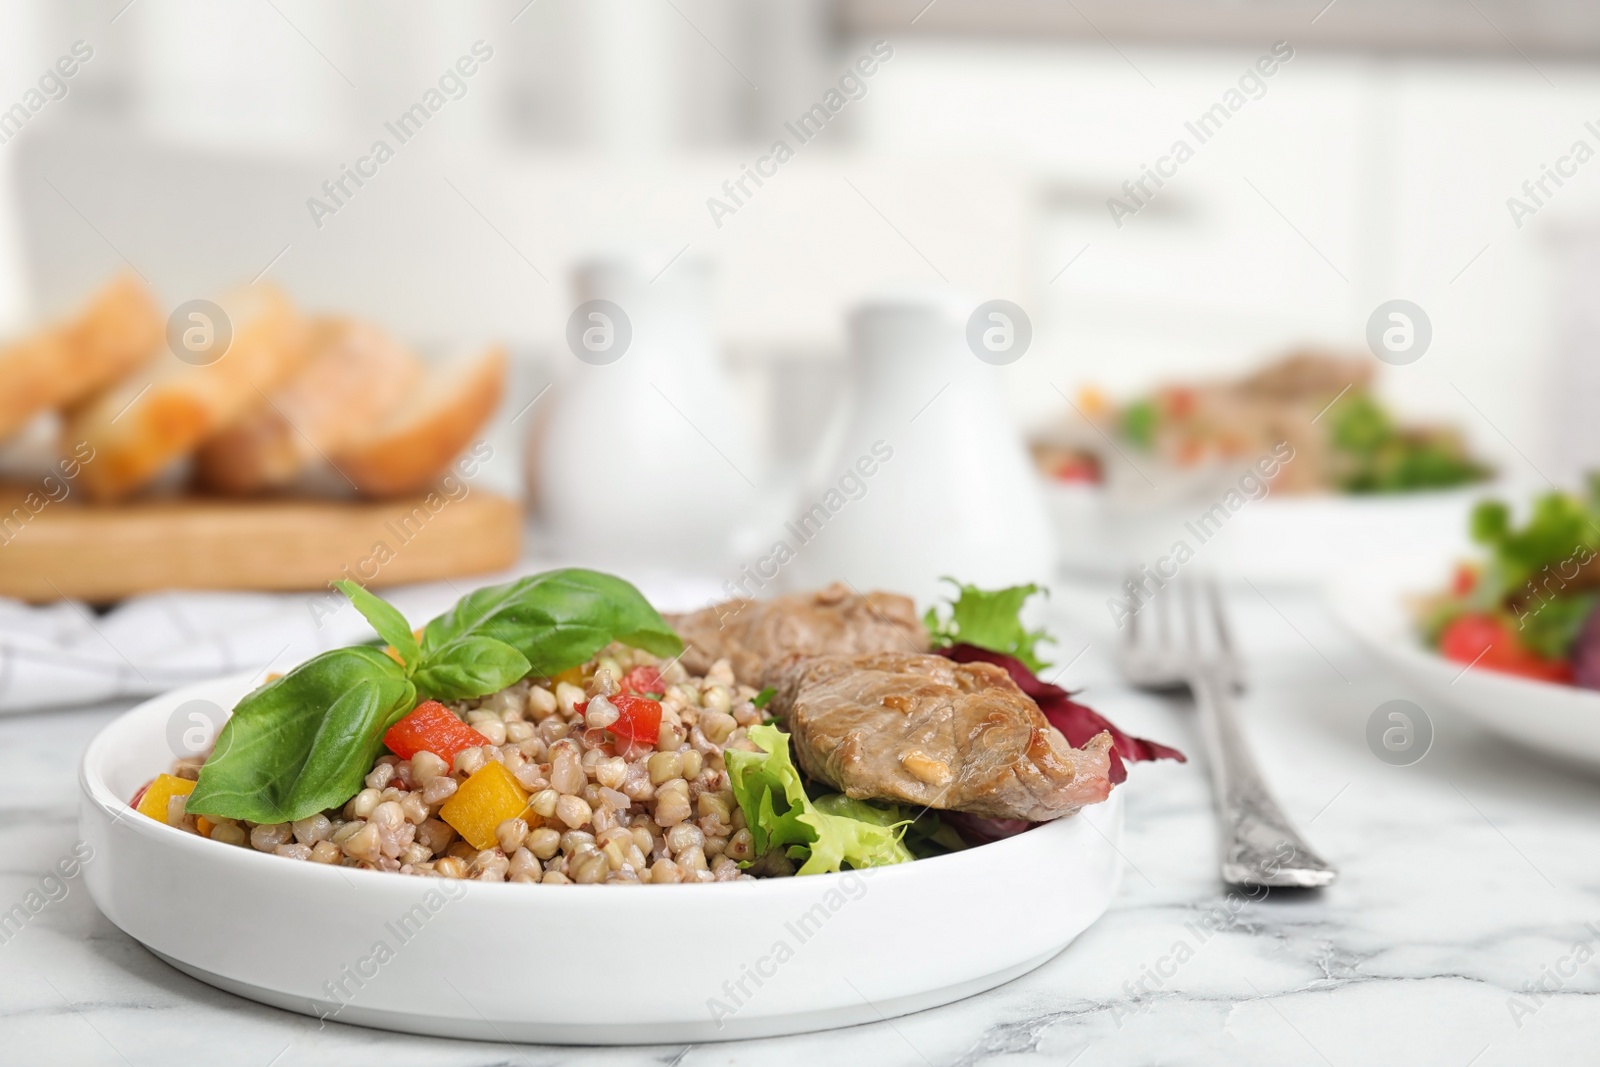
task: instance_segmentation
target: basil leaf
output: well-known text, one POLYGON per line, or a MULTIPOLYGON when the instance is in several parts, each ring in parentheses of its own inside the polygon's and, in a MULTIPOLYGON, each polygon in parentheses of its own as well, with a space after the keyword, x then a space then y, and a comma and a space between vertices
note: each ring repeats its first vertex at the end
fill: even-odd
POLYGON ((526 677, 532 668, 525 656, 513 647, 491 637, 467 636, 451 644, 442 655, 424 659, 413 680, 422 696, 442 700, 462 700, 494 693, 526 677))
POLYGON ((384 732, 413 708, 417 693, 401 667, 380 650, 362 646, 324 652, 241 699, 219 736, 215 751, 200 771, 198 782, 188 801, 189 812, 266 823, 295 821, 343 804, 359 791, 381 748, 384 732))
POLYGON ((614 576, 583 569, 563 569, 476 591, 459 601, 451 610, 431 621, 423 631, 422 652, 424 662, 450 658, 450 648, 471 637, 488 636, 512 646, 525 656, 533 673, 548 677, 586 661, 614 640, 663 656, 676 656, 683 651, 683 642, 634 586, 614 576))
POLYGON ((391 605, 356 583, 348 580, 339 580, 331 583, 349 599, 382 639, 400 655, 408 675, 416 670, 420 653, 420 648, 410 625, 401 613, 391 605))
POLYGON ((764 709, 771 700, 776 694, 776 689, 772 686, 767 686, 760 691, 752 701, 753 706, 757 709, 764 709))

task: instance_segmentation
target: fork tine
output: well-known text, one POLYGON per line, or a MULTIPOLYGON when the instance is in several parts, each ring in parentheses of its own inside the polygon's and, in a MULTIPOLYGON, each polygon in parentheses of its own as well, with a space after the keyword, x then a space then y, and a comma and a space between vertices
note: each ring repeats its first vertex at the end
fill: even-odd
MULTIPOLYGON (((1142 606, 1130 594, 1128 605, 1130 612, 1127 622, 1127 633, 1124 639, 1124 647, 1126 652, 1134 652, 1139 646, 1139 626, 1138 619, 1142 606)), ((1130 569, 1126 574, 1126 581, 1124 585, 1124 592, 1131 588, 1130 584, 1133 580, 1133 573, 1130 569)))
POLYGON ((1173 626, 1171 596, 1162 595, 1168 591, 1159 587, 1152 591, 1151 600, 1156 606, 1157 623, 1159 628, 1158 650, 1164 658, 1170 659, 1174 651, 1175 634, 1173 626))
POLYGON ((1234 646, 1220 591, 1216 579, 1207 579, 1205 587, 1208 600, 1220 646, 1230 658, 1234 655, 1234 646))
POLYGON ((1221 655, 1236 685, 1242 682, 1241 671, 1221 591, 1213 577, 1206 582, 1206 594, 1221 655))
POLYGON ((1199 662, 1204 653, 1202 632, 1196 619, 1193 583, 1180 578, 1175 582, 1178 602, 1177 610, 1181 611, 1183 620, 1185 664, 1189 669, 1199 662))

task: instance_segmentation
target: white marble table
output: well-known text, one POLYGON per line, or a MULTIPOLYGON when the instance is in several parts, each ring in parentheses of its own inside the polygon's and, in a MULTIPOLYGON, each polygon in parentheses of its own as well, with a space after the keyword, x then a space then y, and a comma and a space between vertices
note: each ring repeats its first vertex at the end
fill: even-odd
MULTIPOLYGON (((1600 949, 1600 779, 1528 756, 1432 707, 1437 737, 1430 755, 1412 767, 1389 767, 1367 750, 1366 719, 1383 700, 1411 695, 1374 671, 1309 596, 1243 591, 1233 598, 1254 684, 1241 709, 1284 806, 1344 876, 1320 895, 1231 898, 1216 879, 1214 820, 1190 712, 1119 688, 1110 669, 1111 628, 1102 590, 1056 595, 1065 660, 1082 653, 1064 680, 1122 726, 1189 750, 1192 763, 1135 766, 1128 784, 1127 878, 1109 914, 1063 954, 1023 979, 960 1003, 888 1022, 798 1037, 719 1045, 583 1049, 451 1042, 319 1023, 222 994, 167 967, 101 917, 78 881, 0 947, 0 1063, 67 1064, 347 1065, 748 1064, 1108 1065, 1185 1064, 1455 1067, 1596 1062, 1600 1023, 1600 959, 1578 963, 1600 949), (1527 996, 1524 988, 1541 981, 1550 992, 1527 996)), ((0 911, 21 900, 76 841, 76 767, 82 748, 118 707, 0 718, 0 911)), ((1048 901, 1014 901, 997 882, 991 900, 972 902, 975 922, 985 907, 1048 907, 1048 901)))

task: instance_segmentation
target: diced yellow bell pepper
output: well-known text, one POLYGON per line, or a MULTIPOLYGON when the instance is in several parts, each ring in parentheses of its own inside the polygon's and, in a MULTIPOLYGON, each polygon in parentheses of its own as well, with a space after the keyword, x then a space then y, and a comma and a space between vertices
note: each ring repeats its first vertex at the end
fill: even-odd
POLYGON ((163 824, 167 823, 168 801, 175 796, 188 796, 195 788, 198 782, 162 773, 147 788, 137 807, 139 812, 163 824))
POLYGON ((494 848, 497 842, 496 829, 501 822, 520 816, 527 808, 528 796, 505 766, 497 761, 490 761, 467 779, 439 810, 440 817, 476 849, 494 848))

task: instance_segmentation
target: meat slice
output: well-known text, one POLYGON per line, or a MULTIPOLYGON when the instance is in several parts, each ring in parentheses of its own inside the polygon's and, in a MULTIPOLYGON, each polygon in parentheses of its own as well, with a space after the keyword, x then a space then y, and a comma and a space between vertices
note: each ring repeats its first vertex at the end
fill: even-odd
POLYGON ((738 682, 760 688, 771 683, 785 664, 806 656, 894 651, 926 652, 929 640, 909 597, 880 591, 861 595, 838 581, 823 590, 766 600, 734 599, 691 613, 666 617, 688 647, 681 661, 692 674, 704 675, 715 661, 727 657, 738 682))
POLYGON ((886 800, 989 817, 1047 821, 1105 799, 1110 793, 1110 733, 1098 733, 1081 749, 1073 748, 1002 668, 984 662, 958 663, 937 655, 878 652, 859 655, 831 655, 794 660, 783 669, 769 710, 785 722, 804 772, 856 798, 886 800))

